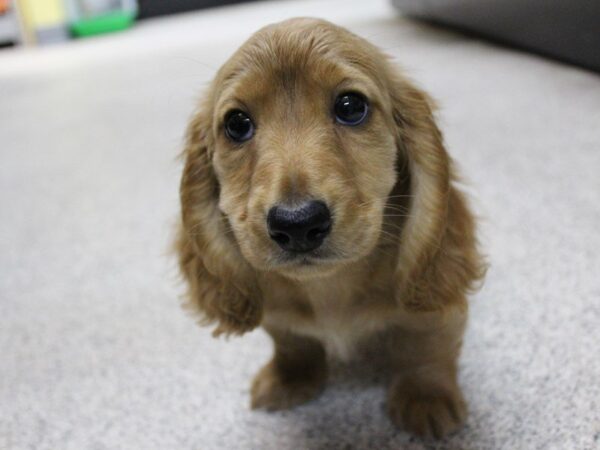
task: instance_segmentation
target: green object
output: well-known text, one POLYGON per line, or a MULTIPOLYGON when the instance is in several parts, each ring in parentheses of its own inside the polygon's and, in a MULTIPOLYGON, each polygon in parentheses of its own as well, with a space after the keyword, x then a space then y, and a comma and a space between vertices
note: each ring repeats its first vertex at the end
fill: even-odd
POLYGON ((126 11, 116 11, 91 18, 81 19, 71 23, 70 25, 73 35, 81 37, 94 35, 116 31, 127 29, 133 22, 135 18, 135 13, 126 11))

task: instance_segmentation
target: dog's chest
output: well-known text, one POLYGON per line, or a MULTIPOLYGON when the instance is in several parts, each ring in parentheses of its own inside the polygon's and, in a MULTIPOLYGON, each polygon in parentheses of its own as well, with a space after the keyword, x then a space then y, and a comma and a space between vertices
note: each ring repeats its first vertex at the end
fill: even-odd
POLYGON ((344 360, 349 360, 356 352, 357 345, 372 335, 390 326, 396 319, 396 306, 393 296, 393 291, 380 280, 369 280, 368 277, 357 276, 353 278, 346 278, 340 282, 336 280, 320 280, 304 284, 289 297, 278 301, 276 307, 267 312, 267 321, 278 326, 283 326, 298 334, 311 336, 321 341, 330 353, 344 360))
POLYGON ((393 298, 385 298, 385 294, 376 290, 362 290, 342 289, 338 286, 335 290, 328 287, 311 293, 310 301, 314 314, 314 320, 312 324, 309 323, 303 331, 321 340, 329 352, 344 360, 350 359, 356 352, 356 346, 370 336, 386 328, 392 322, 394 314, 393 298))

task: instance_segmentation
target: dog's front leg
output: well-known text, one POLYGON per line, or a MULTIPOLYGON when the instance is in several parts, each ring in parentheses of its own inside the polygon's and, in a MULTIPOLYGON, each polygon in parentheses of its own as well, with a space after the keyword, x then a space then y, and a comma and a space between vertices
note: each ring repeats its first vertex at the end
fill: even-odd
POLYGON ((275 352, 272 360, 263 367, 254 378, 251 389, 251 405, 252 409, 261 408, 269 410, 276 410, 287 409, 306 402, 318 395, 324 387, 327 372, 325 351, 321 343, 315 339, 297 335, 287 331, 270 328, 265 328, 274 341, 275 352))
MULTIPOLYGON (((466 315, 459 311, 447 313, 440 313, 440 320, 433 320, 433 325, 420 326, 410 330, 397 330, 390 339, 392 360, 395 370, 388 396, 388 413, 395 424, 408 431, 419 436, 440 438, 458 429, 466 419, 467 408, 457 381, 457 360, 460 350, 466 315)), ((420 314, 429 313, 415 313, 412 323, 418 323, 420 314)), ((430 322, 428 317, 423 323, 430 322)))

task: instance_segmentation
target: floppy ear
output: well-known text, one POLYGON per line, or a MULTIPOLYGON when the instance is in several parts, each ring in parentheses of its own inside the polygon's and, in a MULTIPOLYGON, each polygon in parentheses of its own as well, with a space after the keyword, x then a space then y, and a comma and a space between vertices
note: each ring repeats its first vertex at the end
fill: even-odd
POLYGON ((212 334, 241 334, 258 326, 261 319, 261 306, 260 295, 253 272, 243 258, 234 240, 228 221, 218 207, 219 187, 212 163, 213 147, 210 120, 204 113, 211 108, 204 108, 204 112, 199 112, 191 122, 187 132, 186 146, 184 152, 185 164, 180 187, 180 195, 182 215, 182 225, 179 231, 177 246, 180 268, 189 285, 187 306, 192 310, 200 313, 202 324, 217 322, 217 327, 212 334))
POLYGON ((409 213, 400 236, 400 246, 397 267, 397 276, 400 284, 397 290, 400 299, 408 308, 418 310, 434 310, 441 306, 431 288, 435 282, 429 272, 435 271, 435 262, 446 230, 451 178, 450 161, 443 144, 442 136, 435 122, 432 103, 426 94, 398 75, 393 74, 392 102, 393 114, 397 132, 399 155, 400 160, 407 164, 410 194, 409 213))

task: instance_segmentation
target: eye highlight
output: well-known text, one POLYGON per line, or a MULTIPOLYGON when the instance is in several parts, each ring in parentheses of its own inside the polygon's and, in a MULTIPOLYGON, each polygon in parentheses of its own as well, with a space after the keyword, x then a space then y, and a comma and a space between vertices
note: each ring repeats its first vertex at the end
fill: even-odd
POLYGON ((245 142, 253 137, 255 129, 254 125, 248 114, 240 110, 232 110, 226 114, 224 124, 226 136, 231 140, 237 143, 245 142))
POLYGON ((361 94, 353 92, 347 92, 339 95, 336 99, 334 105, 334 110, 336 121, 340 124, 348 126, 355 126, 361 124, 366 118, 368 114, 368 103, 365 97, 361 94))

